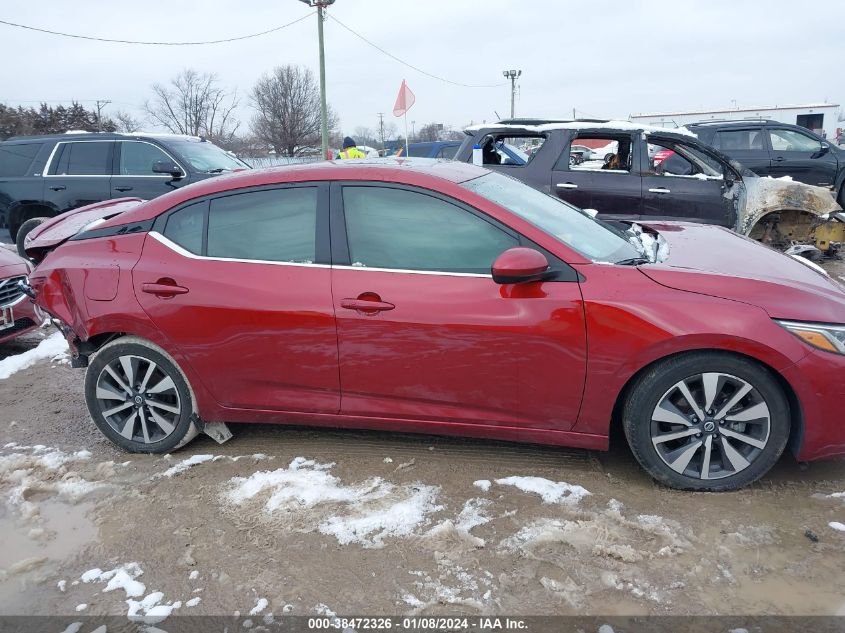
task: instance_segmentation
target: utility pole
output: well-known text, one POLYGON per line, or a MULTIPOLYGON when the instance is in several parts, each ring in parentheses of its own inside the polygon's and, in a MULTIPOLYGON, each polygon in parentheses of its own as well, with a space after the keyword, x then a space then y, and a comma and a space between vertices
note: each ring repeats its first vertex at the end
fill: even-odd
POLYGON ((413 119, 411 122, 411 140, 415 139, 415 122, 413 119))
POLYGON ((97 122, 98 132, 102 132, 102 122, 101 113, 101 109, 112 102, 109 100, 96 100, 97 118, 97 122))
POLYGON ((378 113, 379 121, 380 138, 381 142, 382 155, 384 155, 385 151, 384 125, 384 113, 378 113))
POLYGON ((515 70, 506 70, 502 71, 504 77, 509 78, 511 82, 511 118, 514 118, 515 114, 515 103, 516 83, 516 79, 521 76, 522 72, 521 70, 515 70))
POLYGON ((323 32, 324 12, 327 7, 333 4, 336 0, 299 0, 312 7, 317 7, 318 31, 319 54, 320 94, 321 92, 321 126, 322 152, 323 158, 328 158, 328 127, 325 70, 324 35, 323 32))

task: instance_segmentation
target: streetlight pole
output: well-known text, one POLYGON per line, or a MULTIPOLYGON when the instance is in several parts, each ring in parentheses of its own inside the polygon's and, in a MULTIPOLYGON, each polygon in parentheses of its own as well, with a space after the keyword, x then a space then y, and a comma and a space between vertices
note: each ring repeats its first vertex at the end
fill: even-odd
POLYGON ((522 72, 521 70, 516 70, 512 69, 503 71, 503 76, 510 79, 511 83, 511 118, 514 118, 515 114, 515 103, 516 83, 516 79, 521 76, 522 72))
POLYGON ((324 14, 325 8, 334 3, 336 0, 299 0, 317 9, 319 53, 319 64, 321 107, 321 128, 322 154, 323 158, 328 158, 328 125, 327 110, 324 45, 324 35, 323 30, 324 14))

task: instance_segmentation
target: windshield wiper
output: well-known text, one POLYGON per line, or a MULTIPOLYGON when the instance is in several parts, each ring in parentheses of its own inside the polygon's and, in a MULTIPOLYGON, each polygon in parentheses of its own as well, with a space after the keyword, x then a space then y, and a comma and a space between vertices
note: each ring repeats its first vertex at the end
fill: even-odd
POLYGON ((615 262, 616 265, 629 265, 633 266, 650 263, 652 262, 646 257, 634 257, 632 258, 625 259, 615 262))
POLYGON ((212 174, 223 173, 221 172, 227 171, 231 171, 231 169, 222 167, 221 167, 219 168, 218 168, 207 170, 207 173, 212 174))

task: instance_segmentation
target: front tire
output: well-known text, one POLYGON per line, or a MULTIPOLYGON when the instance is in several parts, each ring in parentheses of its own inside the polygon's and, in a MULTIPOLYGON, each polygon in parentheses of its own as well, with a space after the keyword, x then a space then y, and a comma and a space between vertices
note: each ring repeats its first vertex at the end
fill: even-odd
POLYGON ((24 249, 24 241, 27 235, 34 229, 48 220, 50 218, 44 217, 35 217, 27 220, 21 224, 15 238, 16 247, 19 255, 26 259, 27 255, 24 249))
POLYGON ((658 363, 644 373, 633 386, 623 410, 623 426, 629 444, 636 459, 655 479, 671 487, 686 490, 720 491, 733 490, 754 482, 770 470, 782 453, 788 441, 790 429, 789 405, 781 387, 771 372, 750 359, 718 352, 702 352, 681 355, 658 363))
POLYGON ((93 421, 108 439, 125 451, 138 453, 165 453, 187 444, 197 433, 194 418, 196 403, 187 380, 179 367, 162 349, 138 337, 121 337, 107 344, 99 350, 87 369, 85 383, 86 402, 93 421))

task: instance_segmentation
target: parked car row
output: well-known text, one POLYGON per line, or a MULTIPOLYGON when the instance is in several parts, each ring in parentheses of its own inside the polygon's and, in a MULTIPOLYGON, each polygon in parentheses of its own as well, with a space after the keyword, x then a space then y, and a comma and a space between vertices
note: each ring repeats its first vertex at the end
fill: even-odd
MULTIPOLYGON (((0 263, 0 308, 15 302, 0 320, 0 337, 20 319, 47 313, 69 342, 74 367, 85 368, 85 396, 91 418, 106 437, 129 452, 162 453, 181 447, 202 431, 221 441, 230 437, 227 422, 278 422, 463 435, 606 450, 612 425, 620 426, 637 461, 659 482, 688 490, 731 490, 764 476, 787 447, 802 461, 845 454, 845 432, 837 421, 845 388, 845 288, 814 265, 743 238, 739 233, 772 243, 798 238, 808 215, 817 224, 839 209, 828 188, 759 177, 690 133, 612 122, 583 122, 519 122, 471 127, 452 161, 407 158, 322 162, 208 178, 211 174, 243 169, 239 162, 199 171, 190 185, 182 154, 138 166, 167 189, 150 199, 117 197, 114 191, 138 193, 120 167, 141 140, 117 135, 55 140, 45 161, 39 147, 19 178, 41 179, 44 187, 76 190, 78 180, 98 175, 109 183, 108 196, 32 224, 17 222, 18 242, 31 262, 0 263), (91 160, 109 143, 102 174, 89 174, 91 160), (469 165, 474 144, 482 146, 485 166, 469 165)), ((185 141, 214 155, 199 139, 185 141)))
MULTIPOLYGON (((581 208, 596 209, 600 218, 615 221, 687 220, 726 227, 785 249, 796 241, 813 241, 815 226, 842 209, 834 200, 829 188, 783 179, 761 178, 684 129, 670 130, 616 121, 572 121, 548 123, 478 125, 466 129, 466 139, 456 155, 456 161, 471 161, 473 145, 482 146, 485 165, 581 208), (615 149, 601 161, 573 161, 572 148, 585 144, 610 146, 615 149), (528 139, 539 142, 539 148, 529 157, 516 155, 512 148, 528 139)), ((845 241, 845 223, 835 221, 838 241, 845 241)), ((826 239, 821 247, 828 251, 833 240, 826 239)))

